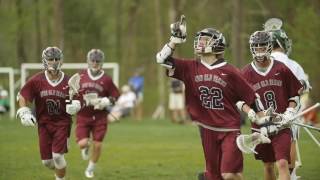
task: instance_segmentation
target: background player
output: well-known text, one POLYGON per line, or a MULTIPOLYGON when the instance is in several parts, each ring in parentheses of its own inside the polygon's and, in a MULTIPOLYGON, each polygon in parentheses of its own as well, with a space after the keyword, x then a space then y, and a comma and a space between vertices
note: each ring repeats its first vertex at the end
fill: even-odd
MULTIPOLYGON (((262 104, 266 109, 271 107, 278 113, 282 113, 279 118, 286 121, 292 118, 297 111, 299 104, 299 90, 303 87, 300 83, 286 66, 270 57, 272 49, 272 39, 270 33, 263 31, 255 31, 250 37, 249 43, 250 45, 250 50, 253 57, 252 63, 244 67, 242 71, 244 76, 253 87, 256 92, 260 95, 262 104)), ((291 133, 289 128, 284 128, 270 137, 272 143, 258 145, 256 148, 257 153, 256 158, 262 160, 264 164, 264 172, 266 180, 276 180, 274 169, 274 162, 276 162, 280 180, 286 180, 290 179, 288 165, 289 160, 290 162, 290 149, 291 133)), ((257 128, 257 124, 254 123, 252 127, 257 128)), ((264 124, 258 124, 260 127, 264 124)))
POLYGON ((226 42, 222 33, 215 29, 211 28, 207 28, 200 31, 195 35, 194 48, 195 54, 199 56, 199 59, 184 60, 184 59, 173 58, 172 54, 177 44, 186 42, 186 23, 182 15, 180 22, 175 23, 170 26, 172 35, 169 43, 165 45, 161 51, 157 53, 157 63, 167 68, 168 76, 178 79, 184 82, 187 108, 192 120, 196 122, 199 126, 206 163, 206 172, 199 174, 198 179, 206 179, 210 180, 223 179, 242 179, 243 157, 235 142, 236 138, 240 132, 240 115, 235 105, 237 101, 242 100, 249 105, 254 104, 255 98, 254 91, 236 68, 226 62, 224 58, 224 51, 226 46, 226 42))
POLYGON ((89 140, 91 135, 92 137, 93 145, 91 157, 88 165, 85 171, 86 177, 90 178, 94 178, 94 173, 95 166, 100 156, 101 152, 102 142, 104 138, 107 131, 107 119, 108 111, 105 109, 109 106, 112 105, 119 96, 119 92, 117 88, 110 77, 104 72, 102 68, 104 60, 104 53, 99 49, 91 49, 87 55, 88 69, 83 70, 79 73, 81 78, 80 81, 80 91, 86 104, 86 106, 81 109, 77 115, 76 130, 77 143, 80 147, 83 160, 89 160, 89 140))
POLYGON ((44 67, 44 71, 42 71, 30 78, 20 91, 18 98, 20 108, 17 111, 17 116, 21 119, 21 123, 25 126, 34 126, 38 124, 39 145, 42 162, 48 168, 56 170, 55 171, 56 180, 63 180, 66 173, 66 162, 64 155, 68 150, 67 142, 70 136, 71 124, 71 117, 68 113, 73 114, 80 109, 80 102, 73 99, 72 104, 66 105, 66 100, 68 100, 68 77, 61 71, 61 67, 63 60, 63 55, 61 50, 56 47, 47 47, 42 54, 42 60, 44 67), (32 102, 34 101, 36 117, 32 113, 31 109, 29 107, 32 102))
MULTIPOLYGON (((282 24, 281 20, 276 18, 272 18, 268 20, 267 20, 265 24, 264 25, 265 30, 266 30, 272 33, 273 49, 271 55, 274 59, 283 63, 287 66, 301 83, 303 86, 303 93, 308 93, 311 88, 310 84, 306 75, 303 69, 300 64, 293 60, 288 57, 291 52, 292 48, 292 43, 291 39, 289 39, 286 33, 283 29, 279 29, 281 28, 282 24), (273 25, 278 22, 281 26, 273 25)), ((299 135, 299 126, 293 124, 291 128, 293 136, 291 147, 291 154, 290 152, 291 160, 291 164, 290 162, 289 167, 291 174, 291 180, 296 179, 295 167, 296 163, 296 145, 299 135)), ((300 118, 296 119, 300 121, 300 118)), ((300 108, 301 112, 302 108, 300 108)))

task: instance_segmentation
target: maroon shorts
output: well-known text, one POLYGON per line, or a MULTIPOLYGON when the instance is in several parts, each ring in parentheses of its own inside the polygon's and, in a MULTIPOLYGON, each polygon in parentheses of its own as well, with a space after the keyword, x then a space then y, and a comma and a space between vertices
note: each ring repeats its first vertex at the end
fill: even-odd
POLYGON ((107 131, 107 117, 98 119, 80 116, 77 116, 76 131, 76 136, 77 142, 81 140, 81 139, 88 138, 90 137, 90 133, 92 133, 92 137, 93 141, 95 141, 102 142, 104 138, 107 131))
POLYGON ((241 152, 238 148, 236 144, 236 138, 240 133, 240 131, 226 132, 218 132, 210 130, 200 127, 200 131, 205 158, 206 164, 206 177, 211 180, 212 179, 222 179, 221 173, 241 173, 243 169, 243 156, 241 152))
POLYGON ((255 158, 263 161, 264 162, 274 162, 281 159, 285 159, 289 162, 290 162, 290 158, 291 138, 291 133, 290 129, 286 128, 288 129, 281 130, 278 134, 271 137, 271 143, 269 144, 259 144, 255 149, 258 154, 255 154, 255 158))
POLYGON ((52 159, 52 153, 58 153, 63 154, 68 152, 68 140, 70 136, 71 126, 71 124, 67 125, 62 125, 46 124, 42 124, 38 126, 39 142, 40 152, 41 156, 41 160, 52 159))

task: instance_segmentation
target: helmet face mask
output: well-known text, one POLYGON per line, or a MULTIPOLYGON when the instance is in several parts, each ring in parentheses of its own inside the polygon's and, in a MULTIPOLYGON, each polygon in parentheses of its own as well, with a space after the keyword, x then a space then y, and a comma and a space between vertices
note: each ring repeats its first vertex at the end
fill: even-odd
POLYGON ((52 73, 57 74, 61 69, 62 64, 63 60, 63 56, 62 52, 59 48, 55 47, 47 47, 42 53, 42 62, 44 66, 45 70, 46 70, 52 73))
POLYGON ((218 30, 211 28, 207 28, 198 32, 195 37, 194 44, 194 50, 195 54, 201 55, 202 54, 206 54, 210 53, 215 54, 220 54, 224 53, 224 51, 226 44, 225 39, 222 33, 221 34, 218 30))
POLYGON ((101 71, 104 59, 104 53, 99 49, 93 49, 89 51, 87 55, 87 59, 88 67, 94 75, 95 74, 96 74, 100 72, 101 71))
POLYGON ((252 55, 254 60, 258 62, 262 62, 270 58, 273 46, 272 45, 272 41, 271 37, 269 33, 264 31, 255 31, 250 37, 249 43, 250 45, 250 51, 252 55))

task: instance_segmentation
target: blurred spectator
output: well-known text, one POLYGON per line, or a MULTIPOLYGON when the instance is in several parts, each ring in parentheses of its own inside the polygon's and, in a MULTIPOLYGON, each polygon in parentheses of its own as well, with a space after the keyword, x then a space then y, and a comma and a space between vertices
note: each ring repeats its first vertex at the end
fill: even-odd
POLYGON ((9 103, 8 95, 8 91, 6 90, 1 86, 0 87, 0 114, 2 114, 8 112, 10 108, 9 103))
POLYGON ((184 86, 183 82, 179 80, 172 78, 170 84, 169 104, 169 109, 171 112, 171 121, 175 123, 184 123, 186 119, 185 107, 184 86))
POLYGON ((137 97, 136 99, 136 94, 129 88, 131 87, 127 85, 123 85, 121 89, 122 93, 116 102, 114 107, 112 108, 110 113, 108 116, 108 120, 109 122, 113 122, 118 120, 123 117, 128 116, 132 111, 136 103, 137 97))
POLYGON ((134 73, 134 75, 129 79, 128 83, 129 85, 132 89, 136 95, 137 99, 136 104, 136 108, 135 106, 134 113, 135 117, 137 120, 141 120, 143 115, 143 110, 142 106, 143 98, 144 77, 141 75, 143 71, 143 68, 138 68, 134 73))
MULTIPOLYGON (((318 113, 317 108, 316 108, 312 110, 311 110, 308 112, 303 116, 304 122, 306 124, 317 127, 320 127, 320 123, 319 123, 317 115, 318 113)), ((305 109, 306 109, 312 106, 313 104, 311 99, 309 98, 308 98, 304 101, 306 101, 305 106, 304 110, 305 109)))

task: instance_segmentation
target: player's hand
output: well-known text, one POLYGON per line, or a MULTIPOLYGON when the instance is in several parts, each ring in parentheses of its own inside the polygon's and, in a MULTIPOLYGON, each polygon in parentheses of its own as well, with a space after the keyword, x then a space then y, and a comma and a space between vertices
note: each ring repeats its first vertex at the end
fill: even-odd
POLYGON ((31 109, 27 107, 22 107, 18 109, 16 115, 17 119, 19 117, 21 121, 22 125, 27 126, 36 126, 37 124, 37 123, 36 119, 32 113, 31 109))
POLYGON ((79 100, 72 100, 71 103, 66 105, 66 112, 71 115, 74 115, 75 114, 81 109, 81 105, 79 100))
POLYGON ((274 123, 277 124, 280 126, 290 126, 296 113, 295 109, 290 107, 288 108, 287 108, 285 112, 282 114, 277 114, 279 115, 275 118, 278 119, 278 120, 279 121, 274 123))
POLYGON ((185 16, 183 15, 181 15, 180 21, 174 23, 170 25, 171 33, 170 42, 177 44, 183 43, 186 42, 186 37, 187 33, 186 24, 185 16))
POLYGON ((266 116, 260 117, 256 114, 254 110, 251 109, 248 113, 248 117, 252 123, 254 123, 258 125, 261 125, 266 123, 270 121, 270 116, 266 116))
POLYGON ((110 102, 109 98, 105 97, 101 98, 99 98, 98 97, 97 102, 95 102, 94 109, 97 110, 102 110, 106 108, 107 107, 112 105, 111 100, 110 102))
POLYGON ((277 126, 278 125, 272 124, 268 125, 267 125, 260 128, 261 134, 263 134, 263 135, 268 137, 274 135, 278 133, 279 129, 277 126))
POLYGON ((97 93, 87 93, 83 95, 83 98, 85 102, 86 106, 94 106, 97 101, 98 95, 97 93))

